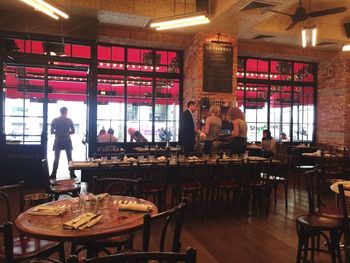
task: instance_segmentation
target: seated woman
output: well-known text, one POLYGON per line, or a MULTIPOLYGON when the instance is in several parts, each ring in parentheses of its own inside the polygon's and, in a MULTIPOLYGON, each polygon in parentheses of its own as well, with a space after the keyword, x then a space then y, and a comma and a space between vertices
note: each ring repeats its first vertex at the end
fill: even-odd
POLYGON ((133 142, 133 141, 138 142, 148 142, 148 140, 142 135, 140 131, 135 130, 135 129, 130 127, 128 130, 128 134, 130 135, 130 141, 133 142))
POLYGON ((221 130, 222 122, 218 115, 220 112, 220 106, 216 105, 214 105, 210 107, 209 114, 210 114, 206 119, 205 127, 204 128, 205 138, 203 152, 206 154, 208 154, 214 150, 212 146, 213 142, 215 141, 219 138, 221 130))
POLYGON ((276 143, 275 139, 271 136, 271 132, 268 130, 264 130, 263 132, 263 136, 261 144, 261 147, 263 151, 263 156, 267 158, 268 158, 272 157, 276 155, 276 143))

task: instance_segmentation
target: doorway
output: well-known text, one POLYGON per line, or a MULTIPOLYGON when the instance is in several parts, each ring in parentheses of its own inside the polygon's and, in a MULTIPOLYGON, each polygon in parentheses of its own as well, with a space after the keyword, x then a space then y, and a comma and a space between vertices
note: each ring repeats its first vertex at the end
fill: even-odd
MULTIPOLYGON (((53 144, 56 137, 50 133, 51 127, 51 123, 53 119, 60 116, 60 107, 67 107, 68 111, 68 118, 72 119, 76 133, 71 135, 72 145, 73 143, 72 159, 76 161, 86 159, 87 147, 86 143, 87 119, 87 78, 89 69, 88 65, 76 64, 69 63, 71 64, 68 66, 58 64, 48 66, 48 85, 49 89, 48 98, 48 132, 47 157, 51 174, 54 157, 53 144)), ((68 164, 65 151, 61 151, 61 155, 57 172, 57 179, 65 179, 69 177, 68 164)), ((75 175, 79 176, 80 175, 77 171, 75 175)))

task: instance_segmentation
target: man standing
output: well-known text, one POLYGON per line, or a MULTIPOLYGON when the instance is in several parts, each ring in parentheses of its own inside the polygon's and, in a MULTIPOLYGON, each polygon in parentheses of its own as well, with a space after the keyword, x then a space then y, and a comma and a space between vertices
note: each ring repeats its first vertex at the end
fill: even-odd
POLYGON ((181 117, 180 120, 179 141, 182 146, 187 153, 194 152, 195 142, 195 127, 193 117, 193 115, 196 111, 196 103, 192 100, 187 103, 187 109, 183 112, 181 117))
MULTIPOLYGON (((61 150, 65 150, 68 161, 72 161, 72 142, 69 134, 74 134, 75 132, 74 126, 72 120, 69 118, 67 118, 67 113, 68 111, 66 107, 62 107, 60 110, 61 116, 53 120, 51 124, 51 134, 55 134, 55 139, 53 149, 55 152, 55 157, 53 165, 53 169, 50 178, 55 179, 59 162, 60 154, 61 150)), ((70 177, 75 179, 74 171, 70 169, 70 177)))

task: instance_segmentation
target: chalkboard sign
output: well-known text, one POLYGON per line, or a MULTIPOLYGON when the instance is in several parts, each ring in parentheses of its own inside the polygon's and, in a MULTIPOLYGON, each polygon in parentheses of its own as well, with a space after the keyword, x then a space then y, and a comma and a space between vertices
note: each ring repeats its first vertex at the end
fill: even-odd
POLYGON ((233 46, 229 44, 217 43, 210 42, 212 43, 205 43, 204 46, 203 76, 203 90, 209 92, 215 92, 232 93, 232 85, 233 63, 233 46))

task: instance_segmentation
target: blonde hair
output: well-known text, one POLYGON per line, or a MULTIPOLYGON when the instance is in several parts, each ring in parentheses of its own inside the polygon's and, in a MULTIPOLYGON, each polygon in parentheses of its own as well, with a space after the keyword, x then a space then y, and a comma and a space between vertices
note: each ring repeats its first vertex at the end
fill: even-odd
POLYGON ((234 120, 238 119, 245 120, 245 116, 243 112, 237 107, 231 107, 228 112, 228 115, 231 120, 234 120))
POLYGON ((215 115, 219 115, 217 114, 219 113, 221 109, 219 105, 212 105, 209 110, 209 114, 213 114, 214 113, 215 115))

